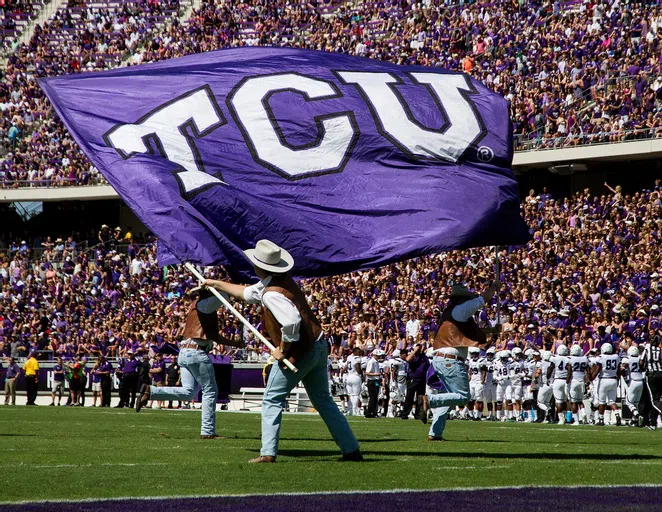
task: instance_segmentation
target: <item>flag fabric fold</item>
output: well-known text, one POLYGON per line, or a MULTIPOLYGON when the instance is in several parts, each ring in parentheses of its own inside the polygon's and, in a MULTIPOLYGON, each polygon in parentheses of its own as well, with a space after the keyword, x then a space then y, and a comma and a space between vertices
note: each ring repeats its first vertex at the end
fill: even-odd
POLYGON ((221 50, 145 65, 41 80, 40 85, 80 147, 138 217, 158 238, 160 264, 188 261, 202 265, 224 264, 239 272, 251 269, 242 252, 264 237, 286 248, 294 257, 296 277, 322 276, 369 268, 430 253, 488 245, 520 245, 529 239, 528 229, 520 215, 519 190, 511 169, 512 140, 507 101, 467 75, 427 67, 403 66, 333 53, 263 47, 221 50))

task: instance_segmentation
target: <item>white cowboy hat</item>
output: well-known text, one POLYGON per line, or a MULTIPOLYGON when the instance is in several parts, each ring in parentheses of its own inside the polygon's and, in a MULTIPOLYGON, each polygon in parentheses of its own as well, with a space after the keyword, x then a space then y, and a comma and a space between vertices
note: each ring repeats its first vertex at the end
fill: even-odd
POLYGON ((285 273, 294 267, 294 261, 292 257, 288 252, 269 240, 264 239, 258 241, 254 249, 249 249, 243 252, 249 260, 257 267, 264 270, 275 273, 285 273))

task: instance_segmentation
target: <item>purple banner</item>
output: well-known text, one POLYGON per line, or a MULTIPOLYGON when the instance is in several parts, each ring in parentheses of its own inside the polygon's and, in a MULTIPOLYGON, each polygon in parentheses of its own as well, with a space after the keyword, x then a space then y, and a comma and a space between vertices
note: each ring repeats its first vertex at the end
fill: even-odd
POLYGON ((41 80, 41 86, 83 151, 162 244, 161 264, 188 261, 202 265, 223 264, 241 272, 251 268, 241 252, 262 238, 271 239, 292 253, 296 262, 294 274, 301 277, 328 275, 372 267, 433 252, 487 245, 515 245, 527 242, 529 232, 519 213, 519 190, 511 170, 512 142, 507 101, 467 75, 427 67, 403 66, 339 54, 292 49, 246 48, 215 51, 147 65, 41 80))

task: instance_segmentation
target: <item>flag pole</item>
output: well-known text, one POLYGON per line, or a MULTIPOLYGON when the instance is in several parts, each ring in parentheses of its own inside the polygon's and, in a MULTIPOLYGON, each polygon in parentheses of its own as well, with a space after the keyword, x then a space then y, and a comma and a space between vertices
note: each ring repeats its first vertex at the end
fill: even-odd
MULTIPOLYGON (((495 245, 495 276, 496 280, 500 281, 500 265, 498 245, 495 245)), ((496 300, 497 304, 496 311, 497 329, 501 324, 500 309, 500 305, 499 288, 497 288, 496 293, 496 300)))
MULTIPOLYGON (((213 288, 209 288, 212 294, 221 301, 228 310, 236 317, 265 345, 273 352, 277 348, 269 342, 243 315, 232 306, 228 300, 223 297, 223 295, 213 288)), ((187 262, 183 265, 202 283, 205 279, 200 273, 192 264, 187 262)), ((296 373, 299 370, 286 358, 282 361, 290 370, 296 373)))

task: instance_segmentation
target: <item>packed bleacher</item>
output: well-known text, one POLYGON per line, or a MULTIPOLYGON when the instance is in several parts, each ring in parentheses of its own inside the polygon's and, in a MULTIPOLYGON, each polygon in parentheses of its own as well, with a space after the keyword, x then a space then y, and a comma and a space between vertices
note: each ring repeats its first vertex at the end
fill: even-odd
MULTIPOLYGON (((495 348, 531 347, 553 349, 560 344, 580 344, 585 352, 605 342, 619 342, 625 337, 637 345, 648 340, 651 333, 659 331, 662 318, 662 256, 659 250, 662 233, 662 185, 659 179, 650 189, 624 196, 619 186, 600 195, 586 191, 561 201, 532 191, 522 205, 524 217, 531 228, 533 240, 526 246, 504 248, 500 251, 502 288, 498 321, 504 326, 495 348)), ((102 354, 112 357, 123 357, 130 350, 138 354, 153 354, 181 339, 180 328, 190 300, 186 293, 196 282, 182 267, 158 268, 154 242, 104 225, 94 240, 83 242, 64 232, 43 238, 35 249, 32 240, 11 240, 0 257, 0 355, 22 358, 32 351, 38 351, 43 359, 80 355, 95 358, 102 354)), ((303 282, 305 291, 331 340, 335 357, 357 347, 369 352, 378 347, 388 353, 426 342, 436 330, 452 284, 462 283, 478 291, 494 278, 494 249, 481 248, 420 258, 369 271, 303 282), (419 324, 414 333, 407 327, 410 320, 419 324)), ((223 336, 245 339, 246 349, 220 348, 216 351, 239 360, 266 360, 268 354, 242 325, 227 312, 221 312, 223 336)), ((497 323, 497 309, 494 305, 480 314, 481 325, 488 327, 497 323)), ((259 325, 260 317, 255 305, 242 308, 253 325, 259 325)), ((207 276, 223 275, 223 269, 208 268, 207 276)))
POLYGON ((44 0, 0 0, 0 55, 9 51, 14 51, 18 48, 20 35, 27 27, 30 21, 37 17, 38 12, 49 2, 44 0))
POLYGON ((546 149, 662 137, 662 8, 658 2, 527 0, 482 2, 444 1, 317 2, 203 1, 187 21, 178 22, 179 4, 174 2, 106 3, 106 8, 80 6, 58 10, 50 22, 38 28, 28 45, 16 45, 9 58, 0 87, 0 140, 9 152, 0 159, 0 187, 86 185, 104 181, 68 135, 34 81, 40 77, 142 63, 227 47, 259 45, 290 46, 341 52, 400 63, 440 67, 469 73, 510 100, 516 149, 546 149))

